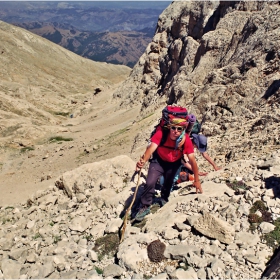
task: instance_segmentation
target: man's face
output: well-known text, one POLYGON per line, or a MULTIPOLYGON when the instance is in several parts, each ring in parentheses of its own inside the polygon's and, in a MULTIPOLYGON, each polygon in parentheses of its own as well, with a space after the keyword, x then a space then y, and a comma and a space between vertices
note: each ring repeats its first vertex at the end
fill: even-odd
POLYGON ((176 140, 182 133, 184 128, 182 126, 178 126, 174 125, 175 126, 171 126, 170 129, 170 136, 172 140, 176 140))

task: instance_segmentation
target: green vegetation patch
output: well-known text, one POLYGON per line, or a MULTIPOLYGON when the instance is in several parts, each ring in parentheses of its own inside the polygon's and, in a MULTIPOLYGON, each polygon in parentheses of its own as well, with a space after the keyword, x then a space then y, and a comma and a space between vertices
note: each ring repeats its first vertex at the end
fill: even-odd
POLYGON ((141 220, 143 221, 137 222, 139 221, 134 221, 132 224, 132 226, 136 227, 141 229, 144 228, 145 224, 146 226, 147 220, 145 219, 141 220))
POLYGON ((7 224, 5 223, 10 222, 13 220, 9 218, 2 218, 1 223, 2 221, 2 225, 7 224))
POLYGON ((34 241, 35 240, 39 238, 42 238, 41 234, 38 232, 33 236, 34 241))
POLYGON ((9 206, 5 207, 5 210, 14 210, 14 207, 12 206, 9 206))
MULTIPOLYGON (((250 230, 252 231, 256 230, 258 225, 262 222, 272 222, 272 215, 268 210, 268 209, 263 201, 259 200, 255 201, 250 210, 250 214, 248 216, 248 220, 250 224, 250 230), (261 212, 262 216, 261 217, 255 213, 257 212, 257 211, 261 212)), ((268 246, 272 247, 274 250, 278 248, 280 244, 280 218, 277 219, 277 220, 273 222, 275 229, 267 234, 263 234, 262 238, 266 242, 268 246)))
POLYGON ((258 222, 260 223, 264 221, 267 222, 272 222, 272 215, 269 211, 268 213, 268 209, 263 201, 259 200, 257 202, 256 200, 250 210, 250 215, 249 213, 248 219, 250 223, 254 223, 252 222, 250 222, 250 218, 252 221, 258 219, 254 216, 258 216, 259 215, 255 214, 258 210, 259 211, 262 213, 261 220, 258 222))
POLYGON ((115 137, 124 133, 130 128, 127 127, 122 129, 121 129, 111 134, 110 137, 115 137))
MULTIPOLYGON (((254 224, 258 224, 262 222, 272 222, 272 215, 271 213, 266 210, 268 210, 264 202, 260 200, 256 201, 255 201, 253 205, 250 209, 250 213, 248 216, 248 220, 251 225, 254 224), (261 212, 262 216, 261 217, 255 213, 257 212, 257 211, 261 212)), ((253 226, 252 225, 251 230, 255 230, 255 226, 253 226)))
POLYGON ((95 266, 95 269, 98 274, 101 275, 103 274, 103 270, 100 268, 95 266))
POLYGON ((53 238, 54 244, 56 244, 60 241, 62 240, 61 236, 57 235, 54 235, 53 238))
POLYGON ((68 112, 54 112, 55 115, 59 115, 62 116, 67 117, 71 114, 68 112))
POLYGON ((148 114, 148 115, 143 117, 139 122, 140 122, 148 118, 154 114, 155 113, 152 113, 148 114))
POLYGON ((52 136, 54 137, 50 137, 48 141, 51 143, 56 142, 69 141, 73 141, 73 138, 67 138, 60 136, 52 136))
POLYGON ((236 181, 236 180, 232 182, 226 182, 227 186, 234 190, 236 194, 240 194, 240 190, 242 192, 243 190, 243 192, 250 189, 243 181, 236 181))
POLYGON ((22 153, 26 153, 25 152, 34 150, 34 147, 30 147, 29 146, 21 148, 20 152, 22 153))
POLYGON ((263 239, 266 241, 267 245, 271 247, 275 250, 279 247, 280 243, 280 218, 276 219, 278 220, 275 220, 273 224, 274 224, 275 228, 274 230, 268 233, 263 235, 263 239))
POLYGON ((261 219, 263 218, 258 215, 254 213, 250 213, 248 216, 248 219, 249 223, 253 224, 254 223, 260 223, 264 220, 261 219))
POLYGON ((263 201, 259 200, 257 202, 256 200, 250 210, 250 213, 254 213, 258 211, 262 212, 267 210, 267 208, 264 203, 263 201))
POLYGON ((94 239, 94 238, 91 234, 87 235, 87 234, 83 236, 83 239, 86 239, 88 241, 93 241, 94 239))
POLYGON ((98 252, 98 259, 101 261, 104 257, 105 256, 109 256, 113 257, 117 252, 119 245, 119 237, 118 233, 114 233, 112 234, 108 234, 100 238, 95 241, 95 245, 93 249, 94 251, 98 252))

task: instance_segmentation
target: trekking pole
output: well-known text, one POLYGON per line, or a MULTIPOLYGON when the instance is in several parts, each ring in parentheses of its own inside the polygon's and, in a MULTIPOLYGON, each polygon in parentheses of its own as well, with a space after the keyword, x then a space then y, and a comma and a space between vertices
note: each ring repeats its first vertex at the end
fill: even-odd
POLYGON ((130 205, 127 209, 125 215, 122 226, 121 233, 120 243, 122 243, 123 239, 124 239, 124 235, 127 223, 128 215, 130 211, 131 210, 136 198, 136 195, 138 190, 141 174, 141 169, 140 169, 138 174, 138 178, 135 191, 133 196, 132 201, 130 205))

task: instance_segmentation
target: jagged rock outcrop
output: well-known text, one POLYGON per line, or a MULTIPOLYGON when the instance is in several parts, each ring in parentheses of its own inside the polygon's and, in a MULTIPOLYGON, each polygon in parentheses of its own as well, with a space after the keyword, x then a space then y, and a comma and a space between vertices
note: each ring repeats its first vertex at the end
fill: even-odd
POLYGON ((215 153, 229 161, 252 157, 261 144, 263 155, 272 149, 279 147, 280 86, 279 65, 279 45, 280 7, 278 2, 272 1, 175 1, 160 15, 155 36, 133 70, 129 77, 115 93, 115 97, 121 98, 124 106, 130 106, 135 103, 143 105, 139 113, 144 116, 149 114, 166 103, 170 104, 177 103, 188 107, 189 111, 204 120, 203 133, 209 136, 217 136, 215 153), (233 149, 223 142, 236 143, 233 149))

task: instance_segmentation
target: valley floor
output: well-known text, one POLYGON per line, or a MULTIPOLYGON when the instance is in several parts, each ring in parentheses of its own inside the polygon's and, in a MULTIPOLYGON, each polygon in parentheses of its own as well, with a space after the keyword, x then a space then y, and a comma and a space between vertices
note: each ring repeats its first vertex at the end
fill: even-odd
POLYGON ((7 205, 24 202, 35 192, 46 188, 54 183, 58 176, 66 171, 71 170, 85 163, 93 162, 123 154, 130 154, 131 147, 135 133, 131 131, 138 128, 132 124, 137 115, 139 108, 127 109, 121 109, 117 101, 112 99, 113 88, 109 90, 102 92, 97 95, 92 97, 91 104, 86 112, 81 116, 65 119, 60 125, 56 127, 57 134, 48 136, 53 137, 73 138, 73 141, 62 141, 46 142, 35 145, 34 150, 29 150, 22 152, 19 150, 1 150, 1 156, 0 189, 1 193, 0 200, 0 205, 7 205))

